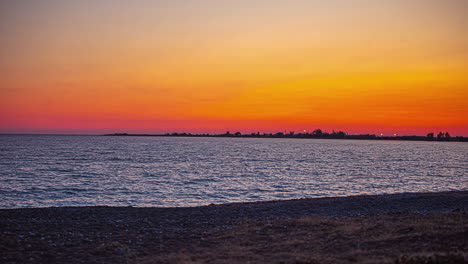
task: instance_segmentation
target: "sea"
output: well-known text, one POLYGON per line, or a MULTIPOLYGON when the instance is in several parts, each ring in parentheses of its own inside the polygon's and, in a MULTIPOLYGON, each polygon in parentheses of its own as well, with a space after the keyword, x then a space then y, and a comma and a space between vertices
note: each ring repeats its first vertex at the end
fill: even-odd
POLYGON ((236 202, 263 201, 284 199, 414 192, 432 192, 456 190, 468 190, 468 143, 450 142, 294 139, 239 138, 151 137, 51 135, 0 135, 0 208, 54 207, 65 206, 96 206, 181 207, 236 202))

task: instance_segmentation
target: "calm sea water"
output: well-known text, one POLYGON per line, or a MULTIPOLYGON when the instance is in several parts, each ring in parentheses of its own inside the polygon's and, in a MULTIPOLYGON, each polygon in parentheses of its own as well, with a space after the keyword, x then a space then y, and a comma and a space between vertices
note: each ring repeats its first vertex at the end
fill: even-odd
POLYGON ((118 206, 191 206, 219 203, 267 200, 294 198, 411 192, 420 192, 468 189, 468 143, 431 142, 292 139, 185 138, 159 137, 52 136, 22 135, 1 135, 0 140, 0 208, 107 205, 118 206))

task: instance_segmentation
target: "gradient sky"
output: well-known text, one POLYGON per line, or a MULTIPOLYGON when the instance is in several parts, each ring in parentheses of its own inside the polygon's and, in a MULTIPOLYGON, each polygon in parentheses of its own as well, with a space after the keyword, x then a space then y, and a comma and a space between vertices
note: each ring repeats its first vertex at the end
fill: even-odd
POLYGON ((448 131, 454 135, 468 135, 468 0, 294 0, 286 1, 264 0, 169 0, 163 1, 125 0, 1 0, 0 8, 0 133, 92 133, 115 132, 212 132, 301 131, 305 129, 343 130, 351 133, 424 134, 429 132, 448 131))

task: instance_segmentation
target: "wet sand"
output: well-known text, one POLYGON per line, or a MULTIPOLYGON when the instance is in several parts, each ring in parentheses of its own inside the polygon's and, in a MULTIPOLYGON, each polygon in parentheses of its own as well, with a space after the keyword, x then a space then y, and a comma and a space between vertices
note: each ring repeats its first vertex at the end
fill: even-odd
POLYGON ((439 263, 427 261, 438 259, 442 263, 466 263, 468 259, 468 191, 362 196, 289 200, 265 202, 224 204, 182 208, 93 207, 77 207, 10 209, 0 209, 0 263, 249 263, 439 263))

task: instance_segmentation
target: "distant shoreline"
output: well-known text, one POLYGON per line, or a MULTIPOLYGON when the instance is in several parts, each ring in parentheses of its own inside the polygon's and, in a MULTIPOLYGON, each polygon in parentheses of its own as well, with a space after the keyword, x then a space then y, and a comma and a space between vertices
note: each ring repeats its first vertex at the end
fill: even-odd
POLYGON ((259 134, 255 133, 249 134, 203 134, 181 133, 152 134, 142 134, 120 133, 115 133, 111 134, 105 134, 101 136, 145 137, 193 137, 230 138, 272 138, 309 139, 330 139, 353 140, 375 140, 398 141, 416 141, 439 142, 468 142, 468 137, 457 136, 448 138, 429 138, 426 136, 388 136, 366 135, 338 135, 336 136, 332 135, 318 136, 310 134, 304 134, 300 133, 296 134, 281 134, 277 133, 275 134, 269 133, 259 134))
POLYGON ((216 138, 253 138, 288 139, 329 139, 360 140, 396 141, 415 141, 438 142, 468 142, 468 137, 458 136, 451 137, 450 139, 446 139, 428 138, 424 136, 388 136, 366 135, 347 135, 343 137, 337 137, 329 136, 321 137, 297 134, 293 136, 288 135, 280 136, 273 134, 264 134, 258 135, 244 134, 237 136, 233 134, 229 135, 221 134, 202 134, 180 133, 152 134, 142 134, 122 133, 100 134, 28 134, 3 133, 5 134, 0 134, 0 136, 107 136, 113 136, 117 137, 121 136, 138 137, 196 137, 200 138, 202 137, 209 138, 207 137, 216 138))

